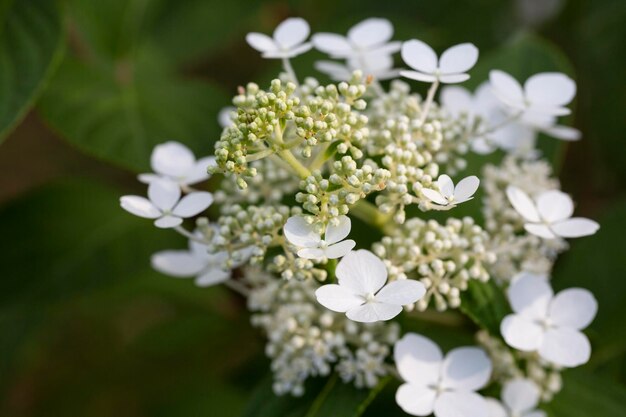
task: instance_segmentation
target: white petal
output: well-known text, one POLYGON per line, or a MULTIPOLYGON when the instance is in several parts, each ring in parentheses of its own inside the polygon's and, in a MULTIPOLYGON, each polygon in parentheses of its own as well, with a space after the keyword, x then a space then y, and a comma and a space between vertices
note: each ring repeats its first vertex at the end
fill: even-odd
POLYGON ((351 72, 345 65, 332 61, 316 61, 314 65, 315 69, 327 75, 332 79, 336 81, 343 81, 348 80, 351 76, 351 72))
POLYGON ((518 81, 508 74, 499 70, 492 70, 490 73, 490 83, 493 88, 493 92, 499 100, 500 100, 505 104, 514 108, 520 108, 524 107, 524 93, 521 86, 518 81))
POLYGON ((545 133, 558 139, 569 141, 575 141, 580 140, 581 136, 581 132, 577 129, 568 126, 559 125, 553 126, 543 130, 545 133))
POLYGON ((364 49, 381 44, 391 39, 393 35, 393 26, 387 19, 377 18, 369 18, 352 27, 348 32, 348 38, 356 45, 364 49))
POLYGON ((349 235, 351 228, 351 221, 349 217, 343 215, 338 217, 339 222, 336 226, 331 223, 329 223, 326 229, 325 236, 325 241, 329 244, 336 243, 344 239, 349 235))
POLYGON ((376 46, 369 50, 365 56, 366 57, 372 54, 381 55, 385 55, 390 56, 396 53, 401 50, 402 44, 404 42, 398 41, 391 41, 393 42, 386 43, 379 46, 376 46))
POLYGON ((375 302, 370 302, 351 309, 346 312, 346 316, 350 319, 357 322, 372 323, 370 322, 384 321, 389 320, 398 315, 402 310, 402 306, 375 302))
POLYGON ((599 230, 600 226, 598 223, 592 220, 584 218, 575 217, 575 218, 568 219, 551 225, 552 231, 559 236, 566 238, 572 238, 593 235, 599 230))
POLYGON ((436 396, 436 392, 433 390, 424 386, 405 383, 400 386, 397 391, 395 396, 396 402, 406 413, 416 416, 428 416, 432 414, 436 396))
POLYGON ((340 285, 344 285, 358 293, 363 294, 376 293, 385 283, 387 279, 387 270, 383 262, 375 255, 369 251, 361 249, 357 251, 353 251, 344 256, 337 266, 335 272, 340 285))
POLYGON ((506 190, 507 197, 512 205, 519 214, 527 220, 531 222, 540 222, 541 219, 537 210, 535 204, 527 194, 520 189, 516 187, 512 186, 508 186, 506 190))
POLYGON ((438 397, 435 402, 434 413, 435 417, 489 417, 487 403, 483 397, 473 392, 467 392, 457 391, 455 392, 445 392, 438 397))
POLYGON ((471 93, 466 88, 455 86, 446 86, 441 91, 440 96, 440 100, 444 108, 452 115, 456 117, 463 113, 470 115, 473 111, 473 99, 471 93))
POLYGON ((288 18, 278 25, 273 34, 275 41, 284 49, 289 49, 304 42, 310 34, 310 28, 307 22, 301 18, 288 18))
POLYGON ((297 251, 298 256, 305 259, 321 259, 325 257, 326 256, 324 250, 323 250, 319 248, 302 248, 297 251))
POLYGON ((461 180, 456 186, 454 190, 454 201, 458 203, 466 201, 470 199, 475 193, 479 187, 480 181, 477 176, 470 176, 461 180))
POLYGON ((570 196, 558 190, 550 190, 541 193, 537 198, 537 209, 542 219, 548 223, 552 223, 566 219, 572 216, 574 209, 573 202, 570 196))
POLYGON ((384 303, 402 305, 400 306, 407 305, 414 303, 419 299, 423 297, 426 291, 425 287, 421 282, 410 279, 404 279, 402 280, 397 280, 387 284, 376 294, 376 301, 384 303))
POLYGON ((442 205, 446 205, 449 203, 447 199, 439 192, 431 189, 426 188, 422 188, 421 191, 429 200, 437 204, 442 205))
POLYGON ((283 228, 283 232, 288 241, 292 244, 301 247, 318 247, 320 243, 321 239, 320 235, 315 232, 313 225, 309 224, 302 216, 292 216, 287 221, 283 228))
POLYGON ((539 350, 540 356, 545 359, 560 366, 571 367, 575 367, 584 364, 589 360, 591 352, 591 346, 586 336, 579 331, 567 328, 549 329, 545 334, 543 342, 539 350))
POLYGON ((442 368, 442 382, 446 388, 464 391, 475 391, 481 389, 486 385, 490 378, 492 370, 492 365, 490 360, 482 348, 471 347, 463 347, 454 349, 447 354, 444 360, 442 368))
POLYGON ((230 271, 226 271, 218 267, 216 267, 208 270, 204 273, 196 278, 195 283, 198 287, 206 287, 222 283, 230 279, 231 274, 230 271))
MULTIPOLYGON (((424 73, 431 74, 437 70, 437 56, 433 49, 430 46, 423 42, 418 40, 410 40, 403 43, 401 53, 402 58, 407 65, 414 69, 424 73)), ((404 74, 401 75, 412 78, 404 74)))
POLYGON ((179 184, 172 181, 160 179, 159 180, 155 180, 150 183, 148 189, 148 195, 151 202, 162 211, 170 211, 179 200, 181 195, 179 184))
POLYGON ((188 251, 182 250, 168 250, 158 252, 152 255, 151 260, 151 264, 153 268, 162 273, 176 277, 188 277, 195 276, 206 267, 206 262, 196 256, 188 251))
POLYGON ((547 413, 541 410, 536 410, 534 411, 533 411, 524 415, 523 417, 548 417, 547 413))
POLYGON ((572 101, 576 93, 576 84, 572 79, 561 73, 541 73, 531 76, 525 83, 524 88, 527 98, 531 103, 549 107, 558 107, 567 105, 572 101))
POLYGON ((234 123, 231 116, 233 112, 236 113, 236 108, 232 106, 228 106, 221 109, 218 115, 218 121, 221 127, 224 128, 232 126, 234 123))
POLYGON ((476 64, 478 57, 478 49, 472 43, 465 43, 453 46, 444 51, 439 61, 439 68, 442 74, 454 74, 463 73, 469 70, 476 64))
POLYGON ((428 82, 433 82, 437 80, 436 76, 416 71, 409 71, 403 70, 399 72, 401 76, 411 79, 419 81, 428 82))
POLYGON ((454 194, 454 184, 452 180, 449 176, 444 174, 439 176, 437 182, 439 188, 441 193, 444 197, 452 197, 454 194))
POLYGON ((183 197, 173 210, 174 215, 185 218, 192 217, 207 209, 213 203, 213 197, 211 193, 207 192, 194 192, 183 197))
POLYGON ((302 54, 307 52, 313 48, 313 43, 304 43, 293 48, 283 52, 273 52, 271 51, 263 54, 262 56, 265 58, 291 58, 302 54))
POLYGON ((555 239, 557 236, 549 227, 543 224, 538 224, 528 223, 524 225, 525 230, 530 233, 545 239, 555 239))
POLYGON ((437 383, 439 382, 441 368, 443 357, 441 350, 433 341, 423 336, 413 333, 408 333, 401 339, 395 343, 394 350, 394 361, 399 373, 404 380, 408 382, 424 386, 437 383))
POLYGON ((555 296, 550 304, 549 311, 549 316, 552 322, 558 326, 569 327, 579 330, 586 328, 593 320, 597 312, 597 302, 592 293, 587 290, 579 288, 570 288, 560 292, 555 296))
POLYGON ((191 170, 195 162, 195 158, 192 152, 185 146, 177 142, 171 141, 156 146, 153 151, 151 157, 151 166, 156 173, 174 178, 184 176, 187 172, 191 170))
POLYGON ((439 81, 444 84, 451 84, 463 82, 469 79, 470 77, 468 74, 464 73, 460 74, 443 74, 438 76, 439 81))
POLYGON ((508 345, 522 351, 534 351, 539 349, 543 341, 544 333, 543 329, 538 324, 519 315, 512 314, 505 317, 501 323, 500 329, 503 337, 508 345))
POLYGON ((352 45, 350 43, 345 37, 337 34, 329 33, 317 33, 312 38, 312 42, 316 49, 329 54, 339 57, 344 57, 350 55, 353 51, 352 45))
POLYGON ((355 293, 348 288, 335 284, 328 284, 322 286, 315 291, 315 294, 318 302, 323 306, 333 311, 340 312, 345 312, 351 309, 362 305, 365 301, 363 297, 355 293))
POLYGON ((505 408, 504 408, 500 402, 492 398, 486 398, 487 406, 489 413, 488 412, 489 417, 509 417, 508 413, 505 408))
MULTIPOLYGON (((208 260, 209 256, 208 250, 208 246, 195 240, 190 239, 188 243, 190 252, 196 257, 200 259, 208 260)), ((193 234, 202 240, 203 236, 201 232, 198 231, 193 234)))
POLYGON ((149 200, 143 197, 130 195, 128 196, 124 196, 120 198, 120 204, 122 208, 131 213, 137 216, 154 219, 161 216, 161 211, 149 200))
POLYGON ((514 312, 536 319, 542 319, 547 317, 548 309, 553 296, 553 292, 548 280, 539 275, 527 274, 518 274, 507 290, 507 295, 514 312))
POLYGON ((144 173, 138 175, 138 180, 143 183, 148 184, 153 181, 159 179, 163 178, 162 177, 158 175, 150 173, 144 173))
POLYGON ((167 215, 155 220, 154 225, 159 228, 170 228, 178 226, 184 221, 179 217, 172 216, 168 215, 167 215))
POLYGON ((195 164, 193 168, 189 171, 184 179, 184 184, 191 185, 207 180, 210 176, 207 170, 208 170, 209 166, 216 166, 216 161, 214 156, 210 156, 199 159, 195 164))
POLYGON ((260 52, 267 52, 276 50, 277 46, 272 38, 264 34, 260 33, 248 33, 246 37, 247 43, 253 48, 260 52))
POLYGON ((326 257, 330 259, 337 259, 342 257, 349 253, 356 245, 355 241, 350 239, 328 246, 323 252, 326 257))
POLYGON ((505 384, 502 391, 502 398, 504 402, 510 410, 520 415, 534 408, 538 405, 540 397, 540 391, 536 384, 531 379, 518 378, 510 381, 505 384))

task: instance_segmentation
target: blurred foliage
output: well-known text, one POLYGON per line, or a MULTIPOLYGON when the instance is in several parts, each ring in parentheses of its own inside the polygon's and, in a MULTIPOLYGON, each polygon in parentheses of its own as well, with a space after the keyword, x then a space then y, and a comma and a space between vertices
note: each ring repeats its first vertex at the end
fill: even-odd
MULTIPOLYGON (((21 195, 0 205, 2 256, 0 267, 0 415, 15 416, 251 416, 402 416, 392 400, 398 381, 387 382, 378 396, 331 381, 314 380, 302 400, 271 395, 267 360, 262 357, 262 338, 250 327, 242 300, 222 288, 198 289, 191 282, 163 277, 149 269, 149 255, 157 250, 184 246, 183 241, 119 210, 117 197, 134 191, 143 192, 130 173, 146 170, 153 145, 168 139, 181 140, 199 154, 208 154, 219 132, 216 116, 238 86, 253 80, 263 85, 276 75, 280 63, 262 60, 243 40, 248 31, 270 32, 277 23, 291 14, 307 18, 314 31, 344 31, 362 18, 381 15, 393 21, 398 39, 422 38, 439 50, 457 42, 470 41, 478 45, 482 55, 467 86, 474 87, 484 81, 490 68, 504 69, 523 79, 536 71, 557 70, 571 74, 578 80, 579 92, 573 123, 585 133, 583 141, 566 147, 548 137, 539 138, 542 152, 557 164, 565 188, 579 202, 578 213, 598 219, 603 227, 596 236, 572 242, 572 250, 558 261, 554 279, 555 287, 582 286, 594 291, 601 308, 588 333, 595 348, 592 360, 584 369, 565 372, 565 388, 548 407, 552 417, 619 416, 626 414, 626 339, 622 237, 626 223, 625 184, 626 168, 622 110, 626 102, 623 68, 626 63, 626 9, 622 0, 570 1, 515 0, 441 1, 227 0, 104 0, 0 0, 0 141, 8 136, 33 107, 50 129, 39 133, 47 139, 52 131, 63 141, 50 144, 69 154, 68 161, 107 167, 83 173, 91 179, 61 179, 34 190, 29 178, 47 160, 28 147, 39 142, 14 143, 24 135, 12 134, 0 148, 0 169, 8 158, 19 158, 21 195), (20 153, 4 154, 9 145, 20 153)), ((460 316, 413 313, 403 318, 403 328, 435 337, 444 348, 472 342, 471 321, 460 316)), ((488 286, 478 285, 464 296, 463 305, 471 318, 493 330, 507 306, 488 286)), ((293 60, 298 75, 315 75, 311 64, 323 55, 313 52, 293 60)), ((478 216, 478 198, 454 214, 478 216)), ((470 171, 485 159, 472 158, 470 171)), ((68 168, 55 177, 77 173, 68 168)))

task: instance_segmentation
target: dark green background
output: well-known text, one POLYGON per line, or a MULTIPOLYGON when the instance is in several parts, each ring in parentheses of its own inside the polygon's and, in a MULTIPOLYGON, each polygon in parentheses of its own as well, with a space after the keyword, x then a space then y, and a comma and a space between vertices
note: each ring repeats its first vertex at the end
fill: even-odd
MULTIPOLYGON (((583 141, 564 147, 549 138, 541 138, 541 146, 556 165, 565 191, 574 195, 578 214, 598 219, 603 228, 593 237, 572 241, 572 250, 559 259, 553 279, 556 288, 577 285, 591 289, 600 301, 599 315, 588 332, 595 349, 589 365, 566 373, 566 389, 549 408, 556 417, 616 417, 626 415, 626 326, 626 192, 626 151, 624 130, 626 42, 626 7, 623 0, 528 2, 540 5, 555 3, 553 15, 537 23, 525 18, 519 1, 474 0, 383 1, 117 0, 13 0, 0 0, 0 250, 0 416, 237 416, 246 410, 249 416, 311 415, 354 415, 355 411, 339 408, 364 399, 339 387, 329 397, 312 402, 319 386, 311 385, 308 398, 298 402, 273 402, 266 385, 269 362, 262 356, 263 338, 249 326, 243 300, 221 288, 196 289, 191 282, 164 277, 149 270, 148 255, 157 250, 184 246, 184 241, 120 210, 119 195, 144 192, 133 176, 147 169, 152 146, 170 138, 184 142, 200 155, 208 155, 219 132, 215 113, 228 103, 237 86, 252 80, 267 84, 279 68, 276 62, 263 60, 243 40, 248 31, 270 32, 285 16, 303 16, 315 31, 343 32, 363 18, 380 15, 395 22, 397 39, 421 38, 439 49, 468 40, 480 47, 481 59, 468 86, 482 81, 490 68, 502 68, 522 78, 541 70, 565 70, 578 82, 579 92, 571 122, 583 132, 583 141)), ((411 323, 404 324, 439 338, 444 346, 471 340, 468 334, 411 323)), ((393 382, 374 401, 366 415, 393 415, 393 382)), ((313 74, 311 64, 322 55, 314 52, 293 60, 298 75, 313 74)))

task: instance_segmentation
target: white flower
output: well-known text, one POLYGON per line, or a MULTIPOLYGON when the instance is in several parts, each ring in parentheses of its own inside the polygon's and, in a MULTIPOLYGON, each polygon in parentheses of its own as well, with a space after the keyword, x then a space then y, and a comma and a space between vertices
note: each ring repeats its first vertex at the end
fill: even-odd
POLYGON ((440 206, 454 206, 456 205, 472 199, 474 194, 477 190, 480 182, 476 176, 470 176, 463 179, 455 187, 450 177, 446 175, 440 175, 436 183, 440 191, 424 188, 421 191, 426 197, 434 203, 440 206))
POLYGON ((534 382, 528 379, 516 378, 506 383, 503 387, 501 395, 503 404, 494 399, 487 398, 489 413, 489 417, 546 417, 546 413, 540 410, 536 410, 540 397, 540 390, 534 382))
POLYGON ((223 128, 230 127, 234 125, 234 122, 231 116, 234 112, 236 116, 236 108, 232 106, 229 106, 222 108, 218 114, 218 121, 221 127, 223 128))
POLYGON ((509 186, 506 191, 509 201, 520 215, 526 220, 524 227, 530 233, 546 239, 552 239, 557 237, 570 238, 592 235, 599 229, 599 224, 592 220, 578 217, 571 218, 574 208, 572 199, 566 194, 557 190, 552 190, 541 192, 534 201, 518 187, 509 186))
POLYGON ((288 18, 279 24, 275 29, 272 37, 259 33, 250 33, 246 36, 246 40, 250 46, 262 53, 262 57, 267 58, 291 58, 309 51, 312 47, 311 43, 305 42, 309 35, 310 31, 308 23, 302 18, 288 18))
POLYGON ((398 70, 393 69, 394 62, 392 56, 388 54, 374 52, 359 58, 350 57, 345 65, 334 61, 317 61, 314 66, 319 71, 326 74, 335 81, 342 81, 349 80, 352 76, 353 71, 360 70, 366 75, 370 75, 379 80, 384 80, 396 77, 398 74, 398 70))
POLYGON ((442 83, 457 83, 465 81, 471 77, 465 72, 472 68, 475 64, 478 58, 478 50, 472 43, 465 43, 453 46, 448 49, 438 58, 433 49, 424 42, 417 40, 411 40, 403 43, 401 51, 402 58, 407 65, 417 71, 401 71, 400 74, 404 77, 420 81, 429 82, 434 82, 438 80, 442 83))
POLYGON ((312 38, 312 42, 317 49, 330 55, 335 58, 345 58, 364 57, 370 54, 389 55, 399 51, 401 47, 401 42, 389 42, 393 36, 393 26, 388 20, 380 18, 369 18, 359 23, 351 28, 346 36, 330 33, 317 33, 312 38))
POLYGON ((121 197, 120 202, 122 208, 135 215, 146 218, 155 219, 154 225, 160 228, 168 228, 175 227, 181 224, 184 218, 192 217, 203 211, 211 205, 213 201, 212 193, 206 192, 195 192, 187 195, 181 199, 181 190, 177 183, 169 180, 157 179, 150 182, 148 189, 148 200, 144 197, 131 195, 121 197))
POLYGON ((475 392, 485 386, 489 380, 492 370, 492 365, 490 360, 482 349, 474 347, 464 347, 453 349, 444 357, 439 347, 432 340, 417 334, 409 333, 396 343, 394 349, 394 358, 398 371, 405 382, 396 392, 396 402, 407 413, 417 416, 427 416, 434 413, 435 417, 488 417, 487 403, 483 397, 475 392))
POLYGON ((316 290, 315 294, 319 303, 330 310, 345 313, 349 319, 359 322, 373 322, 392 319, 402 311, 402 306, 414 303, 424 295, 426 290, 421 282, 407 279, 393 281, 386 285, 387 277, 387 270, 385 265, 377 256, 366 250, 359 250, 348 253, 338 264, 335 271, 338 284, 330 284, 322 286, 316 290))
POLYGON ((284 235, 290 243, 300 248, 297 253, 300 257, 308 259, 318 259, 326 257, 332 259, 340 258, 349 252, 357 244, 352 240, 343 240, 349 235, 351 228, 351 220, 346 216, 339 216, 337 225, 329 223, 326 228, 324 239, 315 231, 315 225, 307 223, 303 216, 292 216, 287 221, 283 229, 284 235))
POLYGON ((152 168, 156 174, 148 173, 140 174, 138 178, 142 183, 149 183, 155 179, 166 178, 179 183, 179 185, 183 187, 203 181, 210 177, 207 170, 210 165, 215 165, 215 160, 214 156, 202 158, 196 161, 194 154, 185 146, 177 142, 171 141, 156 146, 151 155, 151 164, 152 168))
POLYGON ((501 332, 507 344, 521 351, 536 351, 545 360, 564 367, 573 367, 584 364, 589 360, 591 349, 588 339, 581 331, 591 323, 597 311, 597 302, 591 293, 585 289, 575 288, 566 289, 555 295, 548 281, 540 276, 522 273, 515 277, 507 291, 508 297, 514 314, 506 315, 501 324, 501 332))

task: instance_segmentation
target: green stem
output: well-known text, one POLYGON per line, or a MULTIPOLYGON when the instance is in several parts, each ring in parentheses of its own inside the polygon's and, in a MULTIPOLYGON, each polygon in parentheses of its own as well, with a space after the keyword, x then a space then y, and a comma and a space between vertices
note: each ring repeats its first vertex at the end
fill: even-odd
POLYGON ((375 227, 383 231, 389 231, 389 218, 390 216, 383 213, 373 204, 366 200, 362 199, 351 206, 350 211, 353 215, 366 223, 375 227))
POLYGON ((326 161, 327 160, 326 155, 326 151, 330 145, 330 143, 331 142, 323 144, 323 145, 320 149, 317 155, 315 156, 314 160, 310 163, 309 168, 312 171, 318 169, 320 169, 326 161))
POLYGON ((422 114, 420 120, 422 124, 424 123, 427 117, 434 98, 435 93, 439 85, 439 80, 437 79, 431 86, 428 92, 426 100, 424 105, 422 114))
POLYGON ((277 153, 283 161, 287 163, 303 180, 311 175, 311 171, 299 162, 290 150, 284 149, 277 153))

